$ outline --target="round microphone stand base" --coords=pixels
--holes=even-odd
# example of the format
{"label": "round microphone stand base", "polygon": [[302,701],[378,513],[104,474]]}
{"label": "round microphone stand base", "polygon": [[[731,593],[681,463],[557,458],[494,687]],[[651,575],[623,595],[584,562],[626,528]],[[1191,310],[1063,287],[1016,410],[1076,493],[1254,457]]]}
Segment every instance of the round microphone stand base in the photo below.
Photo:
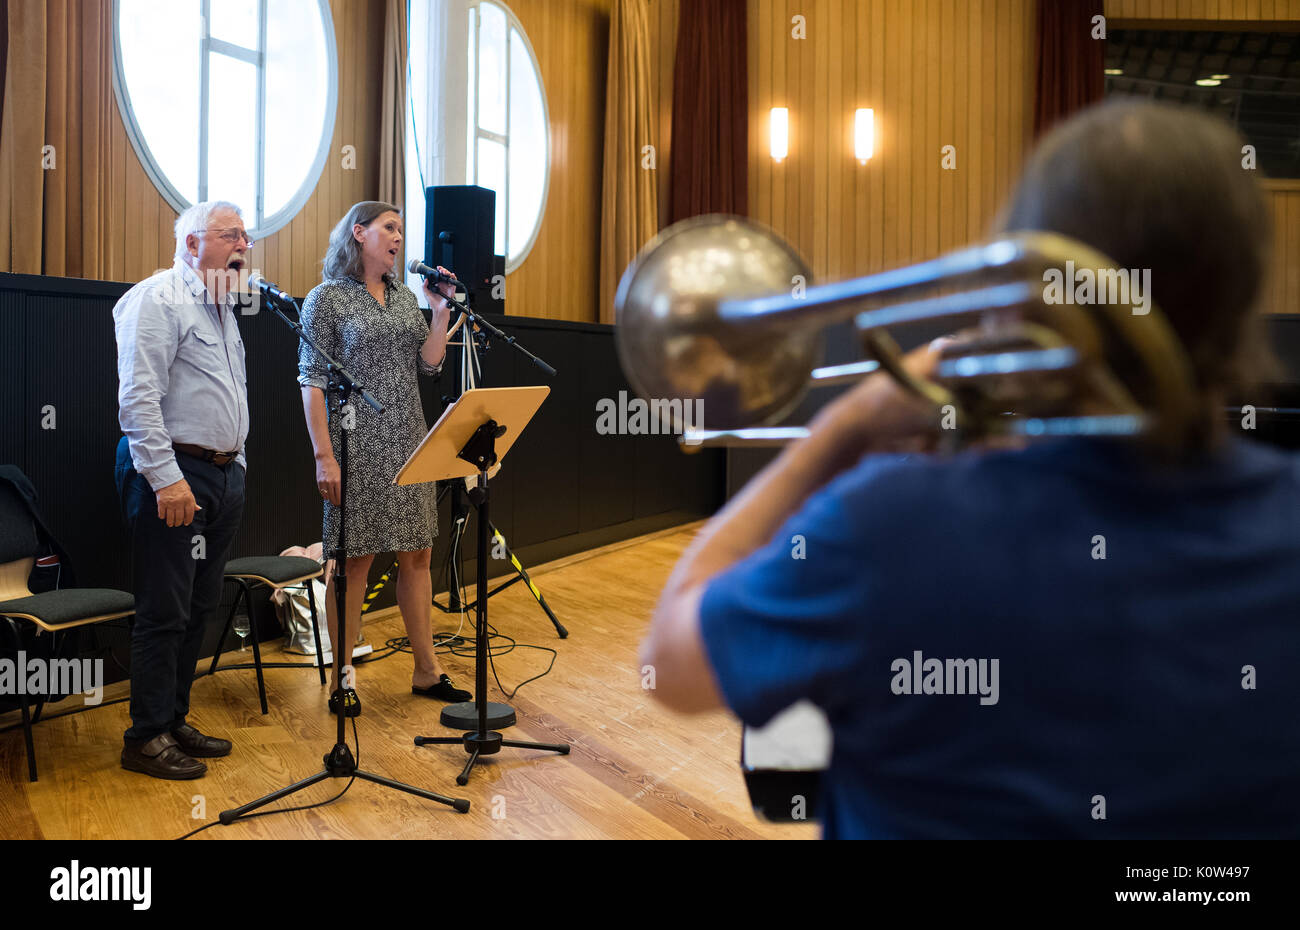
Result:
{"label": "round microphone stand base", "polygon": [[[449,705],[442,710],[440,718],[441,725],[448,728],[466,731],[477,731],[479,727],[478,710],[474,702],[463,702]],[[509,705],[488,701],[487,705],[486,726],[492,730],[514,726],[516,722],[516,714]]]}

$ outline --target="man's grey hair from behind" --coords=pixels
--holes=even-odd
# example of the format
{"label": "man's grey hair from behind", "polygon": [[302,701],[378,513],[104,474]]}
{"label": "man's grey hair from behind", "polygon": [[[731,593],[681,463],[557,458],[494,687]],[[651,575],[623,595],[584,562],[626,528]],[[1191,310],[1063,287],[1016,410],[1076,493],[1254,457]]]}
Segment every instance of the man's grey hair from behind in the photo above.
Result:
{"label": "man's grey hair from behind", "polygon": [[189,207],[178,216],[174,226],[176,245],[175,258],[180,259],[188,253],[187,238],[189,234],[199,232],[207,228],[213,214],[224,209],[231,210],[242,219],[242,211],[239,206],[229,201],[211,200],[195,204]]}

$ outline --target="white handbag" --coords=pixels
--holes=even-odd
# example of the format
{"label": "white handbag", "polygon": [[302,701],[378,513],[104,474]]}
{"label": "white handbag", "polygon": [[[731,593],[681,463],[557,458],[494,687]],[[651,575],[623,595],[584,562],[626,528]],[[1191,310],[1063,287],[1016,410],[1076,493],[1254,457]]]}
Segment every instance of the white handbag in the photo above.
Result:
{"label": "white handbag", "polygon": [[321,641],[321,650],[324,655],[332,651],[325,608],[326,587],[319,579],[312,579],[303,583],[282,588],[284,600],[277,599],[277,614],[286,633],[284,647],[285,651],[303,655],[316,656],[316,648],[306,584],[312,584]]}

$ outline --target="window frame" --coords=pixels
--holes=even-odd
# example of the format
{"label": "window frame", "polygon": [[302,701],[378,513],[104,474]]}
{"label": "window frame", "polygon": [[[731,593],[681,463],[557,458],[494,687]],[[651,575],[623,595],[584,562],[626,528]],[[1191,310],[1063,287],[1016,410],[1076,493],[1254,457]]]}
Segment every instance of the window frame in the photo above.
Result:
{"label": "window frame", "polygon": [[[316,154],[301,184],[285,205],[269,216],[264,216],[266,148],[266,77],[265,54],[269,0],[258,0],[258,26],[257,49],[251,49],[212,37],[210,33],[210,0],[198,0],[200,9],[199,73],[198,201],[210,199],[207,189],[207,167],[209,120],[209,55],[223,54],[254,65],[257,70],[257,107],[254,146],[255,204],[239,204],[245,212],[251,212],[250,234],[259,239],[272,235],[288,224],[304,207],[319,183],[332,143],[337,118],[338,96],[338,58],[333,19],[328,0],[316,0],[323,30],[327,77],[325,116]],[[193,204],[174,187],[159,165],[135,116],[125,78],[120,37],[121,0],[112,0],[112,81],[115,98],[132,146],[149,179],[168,204],[179,214]]]}
{"label": "window frame", "polygon": [[[521,22],[509,5],[501,0],[476,0],[468,6],[469,27],[472,34],[468,42],[469,62],[468,89],[474,103],[467,115],[466,152],[466,174],[468,183],[478,185],[478,142],[482,138],[503,145],[505,152],[505,204],[502,210],[505,271],[509,275],[525,262],[539,238],[548,202],[552,163],[552,137],[549,115],[549,102],[541,69],[534,48]],[[545,134],[545,153],[546,163],[537,220],[527,241],[514,262],[510,256],[510,126],[512,86],[511,33],[518,35],[528,56],[537,79],[542,105],[542,124]],[[481,7],[486,2],[500,9],[506,17],[505,57],[505,97],[506,133],[502,134],[482,129],[479,122],[480,86]]]}

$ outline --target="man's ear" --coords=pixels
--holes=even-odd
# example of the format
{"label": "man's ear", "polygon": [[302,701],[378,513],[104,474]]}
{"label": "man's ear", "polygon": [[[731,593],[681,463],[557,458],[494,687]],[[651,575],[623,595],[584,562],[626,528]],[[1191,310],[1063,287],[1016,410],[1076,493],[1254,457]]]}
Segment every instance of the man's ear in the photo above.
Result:
{"label": "man's ear", "polygon": [[187,249],[191,255],[197,258],[199,247],[199,239],[197,234],[193,233],[188,233],[186,239]]}

